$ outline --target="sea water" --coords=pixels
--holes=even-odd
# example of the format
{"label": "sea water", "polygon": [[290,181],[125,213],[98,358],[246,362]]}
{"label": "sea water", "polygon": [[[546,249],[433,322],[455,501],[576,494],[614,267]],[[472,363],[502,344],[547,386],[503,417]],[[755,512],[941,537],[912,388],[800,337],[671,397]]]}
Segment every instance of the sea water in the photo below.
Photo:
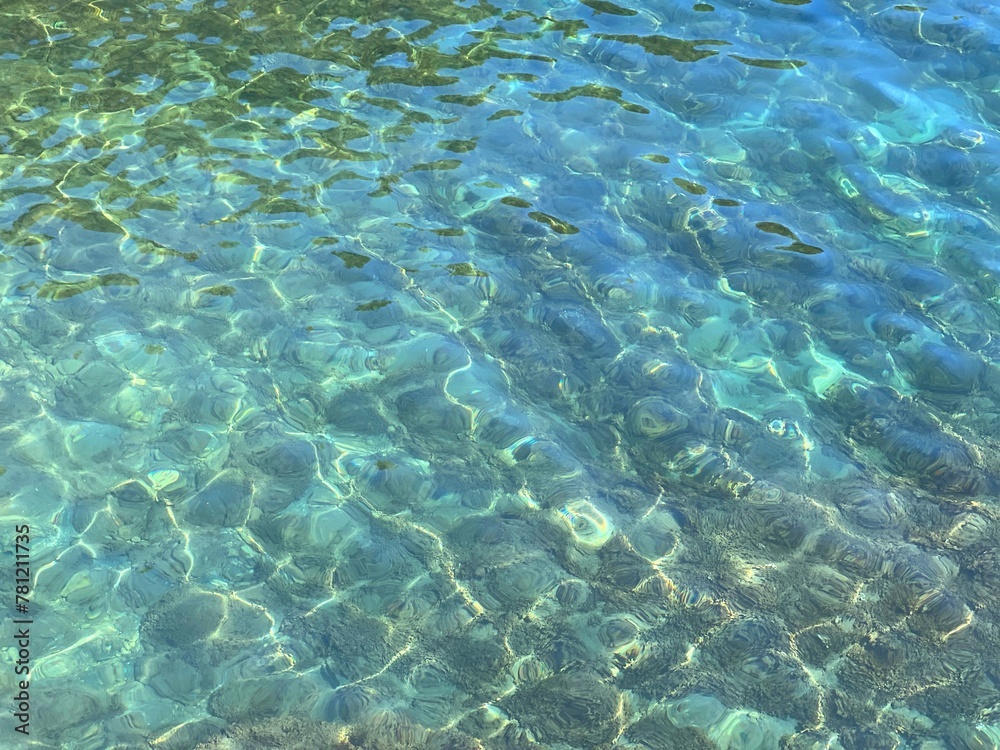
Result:
{"label": "sea water", "polygon": [[0,10],[0,517],[5,555],[1,747],[107,748],[628,748],[632,750],[794,748],[966,750],[1000,743],[1000,340],[1000,9],[980,0],[724,0],[443,2],[19,0]]}

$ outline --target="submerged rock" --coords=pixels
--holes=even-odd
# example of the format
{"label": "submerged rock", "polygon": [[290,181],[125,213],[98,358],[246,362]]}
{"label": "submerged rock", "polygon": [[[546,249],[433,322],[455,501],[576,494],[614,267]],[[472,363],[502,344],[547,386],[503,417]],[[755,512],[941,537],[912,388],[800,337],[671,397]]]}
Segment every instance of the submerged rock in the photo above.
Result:
{"label": "submerged rock", "polygon": [[625,719],[625,699],[620,693],[595,675],[584,672],[562,672],[519,691],[502,702],[503,708],[527,731],[543,743],[558,744],[563,743],[571,746],[594,747],[610,741],[617,736]]}

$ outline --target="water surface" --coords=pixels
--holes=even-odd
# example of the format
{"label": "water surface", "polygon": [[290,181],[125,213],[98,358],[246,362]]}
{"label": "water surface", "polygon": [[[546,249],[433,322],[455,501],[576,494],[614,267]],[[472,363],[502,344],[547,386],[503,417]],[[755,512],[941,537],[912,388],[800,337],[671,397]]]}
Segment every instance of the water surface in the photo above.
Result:
{"label": "water surface", "polygon": [[[1000,12],[987,2],[738,1],[544,2],[25,2],[0,12],[0,285],[0,502],[5,527],[32,525],[32,739],[50,748],[363,748],[794,748],[963,750],[1000,744],[999,326]],[[0,680],[14,694],[12,668]]]}

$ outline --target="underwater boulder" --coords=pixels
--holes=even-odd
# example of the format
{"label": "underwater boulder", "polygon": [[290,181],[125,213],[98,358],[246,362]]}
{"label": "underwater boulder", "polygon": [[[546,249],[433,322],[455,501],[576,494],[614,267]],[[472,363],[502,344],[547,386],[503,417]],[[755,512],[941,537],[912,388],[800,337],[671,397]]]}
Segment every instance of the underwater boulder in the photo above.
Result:
{"label": "underwater boulder", "polygon": [[216,477],[199,492],[179,504],[178,508],[186,521],[199,526],[212,526],[231,527],[243,525],[247,520],[251,505],[252,490],[249,482],[240,478],[234,471]]}
{"label": "underwater boulder", "polygon": [[[261,720],[256,717],[249,721],[230,724],[222,731],[207,726],[202,733],[217,735],[209,739],[201,738],[196,746],[188,745],[172,745],[169,740],[162,745],[170,750],[218,750],[271,750],[278,748],[287,750],[362,750],[343,737],[343,726],[297,717],[285,716]],[[157,738],[156,744],[160,747],[161,743]]]}
{"label": "underwater boulder", "polygon": [[896,358],[905,369],[908,379],[915,388],[926,392],[927,397],[937,402],[950,403],[976,392],[982,380],[985,367],[982,358],[962,349],[938,343],[927,343],[910,356],[900,352],[896,354]]}
{"label": "underwater boulder", "polygon": [[501,702],[503,708],[540,742],[551,744],[564,744],[576,747],[596,747],[612,741],[618,734],[626,716],[623,706],[624,696],[597,676],[586,672],[567,671],[556,674],[510,696]]}
{"label": "underwater boulder", "polygon": [[315,688],[308,678],[298,674],[285,672],[259,677],[229,680],[213,692],[207,703],[207,709],[210,714],[230,722],[239,722],[291,715],[308,710],[315,698]]}
{"label": "underwater boulder", "polygon": [[227,610],[226,600],[218,594],[190,587],[182,586],[166,594],[147,611],[143,619],[141,630],[144,637],[155,644],[171,647],[182,647],[207,639],[217,631],[225,619]]}

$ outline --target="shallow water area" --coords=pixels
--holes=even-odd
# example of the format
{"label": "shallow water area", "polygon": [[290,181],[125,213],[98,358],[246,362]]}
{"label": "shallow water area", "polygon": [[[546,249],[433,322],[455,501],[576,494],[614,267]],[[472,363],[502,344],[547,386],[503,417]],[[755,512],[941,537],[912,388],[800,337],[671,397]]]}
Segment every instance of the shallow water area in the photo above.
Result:
{"label": "shallow water area", "polygon": [[[11,569],[15,526],[30,526],[31,743],[6,718],[0,745],[55,748],[416,748],[961,750],[1000,746],[1000,341],[1000,119],[1000,10],[975,0],[902,4],[856,0],[448,3],[236,2],[25,2],[0,9],[0,285],[0,508]],[[15,696],[17,650],[8,642],[0,693]]]}

